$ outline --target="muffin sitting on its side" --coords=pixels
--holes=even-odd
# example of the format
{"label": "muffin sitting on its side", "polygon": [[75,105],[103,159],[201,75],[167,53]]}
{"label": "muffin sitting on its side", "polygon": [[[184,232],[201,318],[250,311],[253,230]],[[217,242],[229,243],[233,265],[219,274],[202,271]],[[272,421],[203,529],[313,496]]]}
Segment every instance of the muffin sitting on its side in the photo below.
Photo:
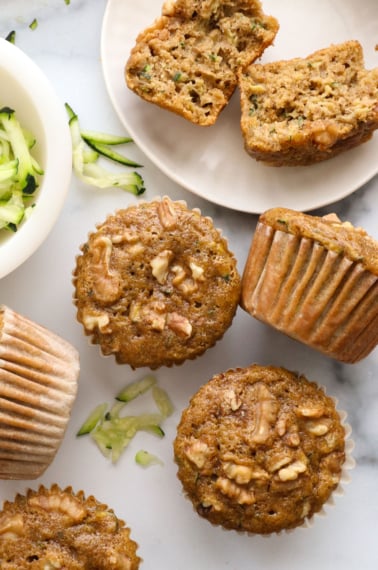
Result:
{"label": "muffin sitting on its side", "polygon": [[37,491],[28,490],[25,495],[17,494],[13,502],[6,501],[0,514],[0,565],[2,570],[50,570],[57,569],[78,570],[138,570],[140,559],[137,555],[137,545],[130,537],[130,531],[122,520],[118,519],[113,511],[92,496],[86,498],[82,490],[75,494],[71,488],[62,489],[53,484],[50,490],[41,485]]}
{"label": "muffin sitting on its side", "polygon": [[214,124],[219,114],[229,101],[237,85],[237,70],[256,60],[273,41],[278,30],[278,23],[274,18],[264,14],[259,0],[178,0],[165,2],[161,16],[148,28],[139,34],[126,65],[125,76],[128,87],[143,99],[182,116],[195,124],[206,126]]}
{"label": "muffin sitting on its side", "polygon": [[242,112],[241,125],[246,151],[254,158],[275,166],[309,165],[329,158],[367,141],[378,127],[378,68],[367,71],[364,67],[362,47],[357,41],[349,41],[339,45],[332,45],[307,57],[264,64],[253,64],[239,73]]}
{"label": "muffin sitting on its side", "polygon": [[63,439],[77,391],[77,384],[79,373],[79,356],[77,350],[66,341],[54,333],[3,305],[0,305],[0,479],[34,479],[42,475],[53,460]]}
{"label": "muffin sitting on its side", "polygon": [[284,208],[273,208],[260,216],[252,242],[243,275],[241,305],[251,315],[296,339],[340,361],[354,363],[367,356],[378,343],[378,243],[362,229],[353,227],[349,222],[342,223],[335,215],[318,217]]}
{"label": "muffin sitting on its side", "polygon": [[340,483],[345,457],[345,429],[332,399],[318,386],[304,377],[281,368],[253,365],[247,368],[230,370],[215,376],[193,396],[187,409],[183,412],[174,444],[175,459],[178,465],[178,476],[188,497],[199,514],[213,524],[229,529],[251,533],[268,534],[297,527],[320,510]]}
{"label": "muffin sitting on its side", "polygon": [[198,209],[190,210],[183,201],[172,202],[167,196],[160,200],[133,205],[112,215],[92,233],[78,258],[74,274],[75,296],[74,301],[77,307],[77,319],[83,324],[86,335],[92,335],[92,342],[99,344],[104,355],[114,354],[118,363],[126,363],[134,368],[146,366],[152,368],[177,364],[200,355],[221,338],[231,323],[239,302],[241,284],[234,256],[229,250],[226,241],[214,226],[211,219],[202,215]]}

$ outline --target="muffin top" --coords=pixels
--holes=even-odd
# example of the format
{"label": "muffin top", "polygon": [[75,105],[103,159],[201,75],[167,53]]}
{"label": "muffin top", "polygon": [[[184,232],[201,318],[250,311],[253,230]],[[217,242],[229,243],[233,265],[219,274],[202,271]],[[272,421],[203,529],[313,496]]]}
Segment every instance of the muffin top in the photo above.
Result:
{"label": "muffin top", "polygon": [[346,256],[352,261],[361,263],[364,267],[375,275],[378,275],[378,242],[368,235],[364,229],[354,226],[349,222],[343,222],[334,214],[322,217],[311,215],[285,208],[277,207],[264,212],[258,221],[277,230],[315,240],[327,249]]}
{"label": "muffin top", "polygon": [[201,354],[221,337],[232,321],[240,297],[240,279],[233,254],[229,251],[226,241],[214,227],[211,219],[202,215],[198,210],[189,210],[183,201],[174,202],[165,196],[163,199],[131,206],[112,215],[90,235],[79,256],[74,274],[75,298],[78,319],[84,326],[86,334],[91,334],[93,342],[99,343],[104,354],[114,354],[119,363],[127,363],[134,368],[145,366],[156,368],[162,365],[170,366]]}
{"label": "muffin top", "polygon": [[130,537],[130,531],[122,520],[118,519],[112,510],[99,502],[92,496],[86,498],[82,491],[75,494],[70,487],[63,490],[54,484],[49,490],[42,485],[37,491],[30,490],[24,495],[18,494],[13,502],[6,501],[0,514],[0,563],[2,570],[26,569],[43,570],[50,568],[66,568],[72,570],[83,570],[95,568],[99,570],[138,570],[140,560],[136,553],[137,545]]}
{"label": "muffin top", "polygon": [[319,387],[302,376],[282,368],[253,365],[247,368],[230,370],[215,376],[194,395],[188,408],[183,412],[174,444],[175,459],[178,465],[178,476],[188,497],[199,514],[214,524],[230,529],[254,533],[267,534],[296,527],[319,510],[339,483],[345,455],[345,431],[332,399]]}

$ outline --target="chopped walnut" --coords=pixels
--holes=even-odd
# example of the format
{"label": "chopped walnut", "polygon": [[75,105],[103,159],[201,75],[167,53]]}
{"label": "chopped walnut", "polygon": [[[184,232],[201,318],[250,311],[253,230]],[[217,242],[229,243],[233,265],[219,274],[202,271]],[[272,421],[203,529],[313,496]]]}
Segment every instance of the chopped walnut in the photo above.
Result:
{"label": "chopped walnut", "polygon": [[240,485],[247,484],[252,480],[265,480],[265,481],[269,479],[269,474],[263,469],[257,466],[253,467],[246,466],[233,463],[224,463],[224,470],[227,476],[238,484]]}
{"label": "chopped walnut", "polygon": [[305,427],[306,431],[316,436],[322,436],[329,432],[330,425],[330,421],[326,419],[322,419],[322,420],[315,421],[311,420],[306,422]]}
{"label": "chopped walnut", "polygon": [[111,239],[106,236],[99,235],[93,242],[93,263],[91,267],[91,275],[94,297],[99,301],[103,303],[112,303],[118,299],[122,293],[121,279],[117,271],[110,271],[110,261],[113,245]]}
{"label": "chopped walnut", "polygon": [[278,477],[282,482],[296,480],[299,474],[304,473],[307,469],[307,465],[302,461],[298,460],[283,468],[278,471]]}
{"label": "chopped walnut", "polygon": [[259,384],[258,389],[258,402],[256,406],[256,420],[254,429],[249,439],[254,443],[264,443],[268,438],[270,434],[270,427],[276,423],[279,405],[274,396],[264,384]]}
{"label": "chopped walnut", "polygon": [[284,452],[280,453],[278,453],[272,457],[267,461],[267,467],[270,472],[275,472],[286,466],[290,463],[291,463],[293,458],[291,456]]}
{"label": "chopped walnut", "polygon": [[192,326],[189,320],[185,317],[175,312],[168,313],[166,320],[166,323],[169,329],[170,329],[179,336],[185,338],[189,338],[192,334]]}
{"label": "chopped walnut", "polygon": [[141,255],[145,250],[145,246],[141,243],[135,243],[129,247],[127,251],[131,257],[136,257]]}
{"label": "chopped walnut", "polygon": [[207,457],[210,450],[208,446],[205,442],[198,440],[194,440],[186,447],[185,451],[186,455],[190,461],[196,465],[199,469],[203,468],[207,460]]}
{"label": "chopped walnut", "polygon": [[172,251],[168,250],[165,250],[161,252],[151,260],[150,265],[152,269],[152,274],[157,280],[159,284],[164,284],[167,279],[169,271],[169,265],[174,255]]}
{"label": "chopped walnut", "polygon": [[235,483],[226,478],[219,477],[215,483],[216,488],[218,488],[222,494],[227,496],[232,499],[236,500],[238,504],[242,505],[245,504],[249,505],[254,504],[256,500],[253,492],[239,486]]}
{"label": "chopped walnut", "polygon": [[327,124],[329,125],[323,125],[319,127],[319,129],[314,131],[313,137],[315,144],[317,144],[320,149],[326,149],[333,145],[336,141],[339,135],[338,129],[337,125]]}
{"label": "chopped walnut", "polygon": [[189,266],[191,270],[192,276],[195,281],[204,281],[204,269],[197,264],[193,261],[189,261]]}
{"label": "chopped walnut", "polygon": [[230,406],[232,411],[236,411],[241,407],[242,403],[240,399],[237,395],[234,390],[226,390],[224,394],[224,399],[229,406]]}
{"label": "chopped walnut", "polygon": [[22,536],[24,532],[24,526],[22,514],[18,514],[13,516],[6,515],[0,518],[0,540],[16,540]]}
{"label": "chopped walnut", "polygon": [[177,264],[171,267],[171,271],[175,274],[175,276],[172,280],[172,284],[176,287],[178,286],[186,279],[187,275],[185,269],[180,265]]}
{"label": "chopped walnut", "polygon": [[323,416],[324,414],[324,409],[323,407],[318,405],[319,406],[312,406],[298,407],[296,411],[297,415],[307,418],[319,418]]}
{"label": "chopped walnut", "polygon": [[97,327],[100,332],[105,333],[107,332],[107,328],[110,322],[109,316],[107,313],[103,312],[95,314],[87,311],[83,311],[82,320],[85,327],[88,331],[93,331]]}
{"label": "chopped walnut", "polygon": [[164,228],[169,230],[175,227],[177,222],[176,218],[176,214],[173,203],[166,195],[160,202],[158,208],[158,215],[161,223]]}
{"label": "chopped walnut", "polygon": [[76,522],[83,520],[87,512],[85,508],[78,499],[66,493],[62,492],[63,493],[55,493],[47,495],[36,495],[29,498],[28,503],[30,507],[36,507],[48,511],[52,511],[59,512],[69,517]]}

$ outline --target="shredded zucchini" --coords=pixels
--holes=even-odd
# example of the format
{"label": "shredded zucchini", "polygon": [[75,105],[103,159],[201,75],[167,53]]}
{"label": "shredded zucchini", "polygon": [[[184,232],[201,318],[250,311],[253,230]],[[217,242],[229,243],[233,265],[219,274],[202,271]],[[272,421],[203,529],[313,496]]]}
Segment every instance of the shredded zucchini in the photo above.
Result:
{"label": "shredded zucchini", "polygon": [[137,464],[143,467],[148,467],[152,465],[163,465],[163,462],[155,455],[145,450],[140,450],[136,453],[135,458],[135,460]]}
{"label": "shredded zucchini", "polygon": [[23,220],[29,216],[34,205],[33,201],[38,185],[38,177],[43,175],[43,169],[32,155],[31,150],[35,144],[35,137],[29,132],[23,129],[17,118],[14,110],[8,107],[2,107],[0,111],[0,229],[16,231]]}
{"label": "shredded zucchini", "polygon": [[[91,412],[78,431],[76,436],[90,435],[103,455],[114,463],[118,461],[124,451],[138,432],[143,431],[150,433],[160,438],[164,437],[165,433],[161,426],[163,422],[173,411],[173,406],[166,392],[162,389],[158,390],[156,378],[150,374],[141,379],[130,383],[117,394],[115,403],[109,407],[107,403],[100,404]],[[157,412],[148,411],[137,415],[121,415],[128,403],[144,394],[152,388],[154,392],[153,397],[157,407]]]}
{"label": "shredded zucchini", "polygon": [[69,124],[73,149],[73,169],[78,178],[88,185],[95,187],[104,189],[114,187],[119,188],[137,195],[141,195],[145,190],[144,181],[141,175],[135,171],[119,172],[111,172],[97,163],[97,159],[101,156],[112,161],[128,166],[137,167],[142,166],[115,151],[111,147],[117,144],[122,144],[130,141],[129,137],[121,137],[90,131],[82,132],[80,126],[78,116],[67,102],[65,105],[69,119]]}

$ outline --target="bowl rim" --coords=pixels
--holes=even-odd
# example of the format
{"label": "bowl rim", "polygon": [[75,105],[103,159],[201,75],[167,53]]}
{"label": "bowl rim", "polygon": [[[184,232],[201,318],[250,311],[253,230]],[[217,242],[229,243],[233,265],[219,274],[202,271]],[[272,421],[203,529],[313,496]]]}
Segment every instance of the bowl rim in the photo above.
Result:
{"label": "bowl rim", "polygon": [[[45,171],[41,180],[40,192],[36,199],[36,205],[29,219],[22,224],[19,230],[0,243],[0,279],[12,272],[30,257],[42,244],[52,229],[63,207],[69,188],[72,175],[72,144],[67,115],[62,101],[58,96],[50,81],[38,65],[17,46],[0,37],[1,68],[12,77],[22,78],[22,90],[27,91],[31,106],[36,110],[46,145],[43,167]],[[11,101],[1,102],[11,107]],[[57,133],[60,134],[57,142]]]}

